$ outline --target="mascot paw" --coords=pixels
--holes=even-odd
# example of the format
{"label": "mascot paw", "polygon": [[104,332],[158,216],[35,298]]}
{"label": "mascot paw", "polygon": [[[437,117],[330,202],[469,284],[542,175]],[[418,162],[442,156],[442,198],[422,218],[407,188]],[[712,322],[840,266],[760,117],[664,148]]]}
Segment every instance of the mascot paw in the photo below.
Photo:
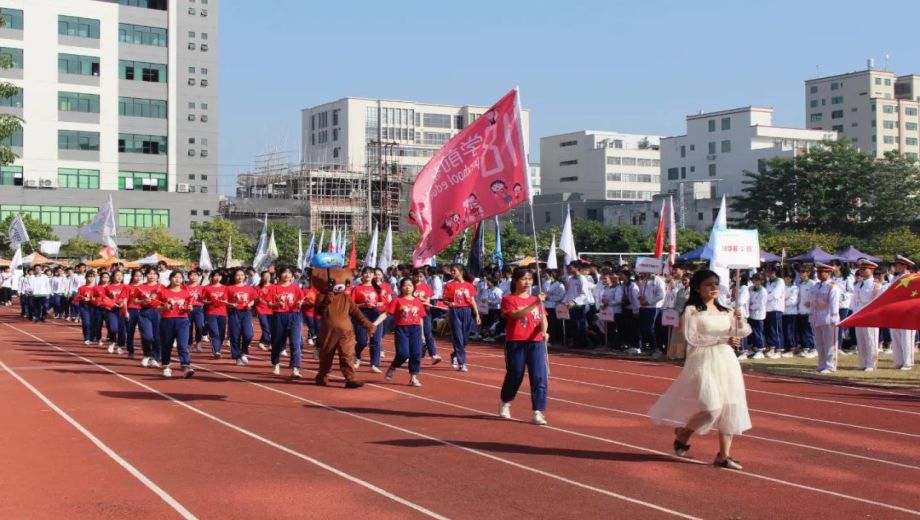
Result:
{"label": "mascot paw", "polygon": [[345,386],[345,388],[349,388],[351,389],[364,387],[365,383],[361,381],[352,380],[350,381],[346,381]]}
{"label": "mascot paw", "polygon": [[324,377],[315,377],[315,382],[317,386],[328,386],[328,382],[326,378]]}

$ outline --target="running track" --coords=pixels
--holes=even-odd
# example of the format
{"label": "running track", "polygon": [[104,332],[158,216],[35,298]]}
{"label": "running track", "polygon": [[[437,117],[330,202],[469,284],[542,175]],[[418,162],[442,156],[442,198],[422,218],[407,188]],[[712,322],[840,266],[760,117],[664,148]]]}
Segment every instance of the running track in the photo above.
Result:
{"label": "running track", "polygon": [[[358,391],[312,384],[314,361],[307,359],[301,382],[270,375],[267,360],[255,350],[251,365],[237,368],[228,360],[195,359],[195,378],[164,380],[157,371],[81,343],[77,326],[55,322],[33,326],[6,308],[0,311],[0,412],[6,449],[0,479],[0,518],[357,518],[788,518],[920,518],[920,392],[839,385],[746,373],[754,430],[736,440],[734,455],[746,465],[742,473],[709,466],[718,448],[715,435],[693,439],[690,461],[671,456],[672,431],[651,424],[644,414],[680,368],[656,362],[551,355],[549,427],[497,419],[498,391],[504,371],[501,350],[492,346],[472,346],[468,373],[453,372],[446,362],[434,368],[424,362],[421,388],[410,388],[403,370],[390,383],[362,368],[359,375],[374,384]],[[512,413],[526,422],[530,409],[526,382]]]}

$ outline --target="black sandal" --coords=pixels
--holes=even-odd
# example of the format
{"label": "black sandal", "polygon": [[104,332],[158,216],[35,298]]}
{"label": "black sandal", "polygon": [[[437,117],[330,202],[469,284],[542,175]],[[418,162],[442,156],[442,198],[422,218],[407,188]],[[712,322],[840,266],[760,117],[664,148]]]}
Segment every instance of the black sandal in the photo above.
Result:
{"label": "black sandal", "polygon": [[[675,454],[679,457],[685,457],[689,451],[691,447],[691,445],[680,442],[676,437],[673,443],[673,447]],[[678,438],[683,428],[675,428],[675,434]]]}
{"label": "black sandal", "polygon": [[739,462],[735,460],[730,457],[722,457],[718,454],[714,462],[715,466],[727,469],[734,470],[742,470],[743,466]]}

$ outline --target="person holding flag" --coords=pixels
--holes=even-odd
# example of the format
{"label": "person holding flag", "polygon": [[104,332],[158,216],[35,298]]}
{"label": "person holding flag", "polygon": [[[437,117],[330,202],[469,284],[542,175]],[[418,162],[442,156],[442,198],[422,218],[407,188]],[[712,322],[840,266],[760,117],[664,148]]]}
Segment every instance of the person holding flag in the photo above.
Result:
{"label": "person holding flag", "polygon": [[449,316],[453,346],[453,351],[451,355],[451,368],[464,372],[468,371],[466,363],[466,345],[472,330],[473,323],[481,325],[480,311],[476,303],[476,289],[472,284],[465,280],[465,274],[464,267],[460,264],[454,264],[449,270],[452,280],[445,285],[443,301],[449,309]]}
{"label": "person holding flag", "polygon": [[[914,356],[916,331],[907,329],[891,329],[892,343],[892,359],[894,368],[906,371],[911,370],[914,364]],[[910,275],[910,271],[915,267],[915,263],[909,259],[900,255],[896,255],[896,259],[893,267],[895,276],[889,287],[895,287],[901,280]]]}

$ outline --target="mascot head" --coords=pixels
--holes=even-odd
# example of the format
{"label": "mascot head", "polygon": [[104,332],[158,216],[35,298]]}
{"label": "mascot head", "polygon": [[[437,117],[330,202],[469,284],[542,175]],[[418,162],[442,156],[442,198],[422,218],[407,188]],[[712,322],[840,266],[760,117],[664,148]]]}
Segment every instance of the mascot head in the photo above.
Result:
{"label": "mascot head", "polygon": [[312,284],[319,292],[339,294],[343,293],[350,283],[352,278],[350,270],[343,268],[344,264],[344,255],[331,253],[319,253],[312,258]]}

